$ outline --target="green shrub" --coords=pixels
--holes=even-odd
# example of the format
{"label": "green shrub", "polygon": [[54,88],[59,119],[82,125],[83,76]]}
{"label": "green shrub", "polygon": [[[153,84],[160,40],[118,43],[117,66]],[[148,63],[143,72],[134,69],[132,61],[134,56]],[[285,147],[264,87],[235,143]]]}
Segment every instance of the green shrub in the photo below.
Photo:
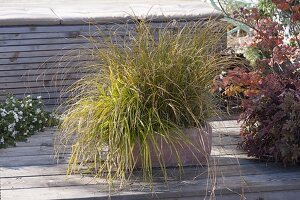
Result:
{"label": "green shrub", "polygon": [[10,96],[2,103],[0,103],[0,148],[6,147],[10,145],[15,145],[15,141],[23,141],[29,136],[33,134],[38,131],[42,131],[45,127],[54,125],[58,124],[58,120],[50,113],[44,111],[42,101],[40,97],[36,99],[32,99],[32,97],[28,96],[21,100],[19,100],[12,96]]}
{"label": "green shrub", "polygon": [[[152,168],[150,156],[150,147],[154,148],[153,152],[159,155],[159,150],[155,138],[158,134],[171,146],[177,143],[189,143],[182,131],[182,127],[201,127],[214,112],[214,100],[211,91],[211,85],[214,77],[218,74],[221,67],[228,66],[230,61],[225,57],[219,56],[220,42],[225,30],[220,30],[220,24],[214,21],[204,24],[200,22],[184,27],[174,27],[170,25],[159,31],[152,30],[149,24],[143,21],[136,23],[135,32],[129,32],[130,40],[122,45],[107,43],[107,48],[99,49],[96,53],[99,59],[99,65],[89,67],[97,72],[84,78],[73,86],[70,92],[77,92],[77,96],[69,100],[68,108],[65,112],[60,132],[57,138],[59,142],[67,145],[72,143],[72,153],[69,165],[69,173],[75,172],[80,166],[89,166],[99,176],[105,176],[110,184],[114,180],[126,181],[135,167],[136,159],[132,153],[138,142],[142,159],[144,179],[152,182]],[[165,166],[164,161],[160,160],[161,168],[165,173]],[[180,158],[178,158],[178,166],[181,167]],[[62,149],[57,149],[59,153]]]}

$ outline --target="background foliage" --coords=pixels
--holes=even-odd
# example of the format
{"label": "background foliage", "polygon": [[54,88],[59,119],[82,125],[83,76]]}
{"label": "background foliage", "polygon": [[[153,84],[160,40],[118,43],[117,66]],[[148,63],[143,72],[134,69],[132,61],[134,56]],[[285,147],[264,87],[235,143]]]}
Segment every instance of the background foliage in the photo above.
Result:
{"label": "background foliage", "polygon": [[221,83],[221,87],[225,90],[224,94],[228,96],[241,94],[243,111],[240,118],[243,122],[241,132],[243,139],[241,147],[247,151],[250,156],[255,156],[261,158],[270,156],[285,163],[284,164],[298,162],[300,157],[299,152],[300,143],[299,136],[299,97],[300,93],[299,86],[299,69],[300,65],[299,52],[299,34],[295,27],[299,24],[300,16],[300,5],[299,1],[293,0],[275,0],[269,1],[265,0],[260,2],[259,7],[250,8],[248,9],[242,8],[232,13],[232,18],[249,26],[254,34],[249,38],[244,48],[244,56],[251,62],[251,67],[246,68],[236,67],[228,72]]}

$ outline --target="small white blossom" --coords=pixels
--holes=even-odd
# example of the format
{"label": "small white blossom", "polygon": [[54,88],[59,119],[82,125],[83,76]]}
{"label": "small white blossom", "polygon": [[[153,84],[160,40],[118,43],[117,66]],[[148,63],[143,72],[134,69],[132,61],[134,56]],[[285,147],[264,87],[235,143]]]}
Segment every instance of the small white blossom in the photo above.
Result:
{"label": "small white blossom", "polygon": [[4,144],[5,140],[4,142],[4,138],[3,135],[0,141],[1,144]]}
{"label": "small white blossom", "polygon": [[4,117],[7,115],[7,111],[5,109],[1,109],[2,113],[1,111],[1,116]]}
{"label": "small white blossom", "polygon": [[19,122],[19,117],[17,113],[13,112],[14,118],[16,122]]}
{"label": "small white blossom", "polygon": [[14,128],[16,124],[14,123],[8,125],[8,130],[9,132],[13,132]]}
{"label": "small white blossom", "polygon": [[18,134],[18,131],[14,131],[12,134],[13,138],[14,137]]}

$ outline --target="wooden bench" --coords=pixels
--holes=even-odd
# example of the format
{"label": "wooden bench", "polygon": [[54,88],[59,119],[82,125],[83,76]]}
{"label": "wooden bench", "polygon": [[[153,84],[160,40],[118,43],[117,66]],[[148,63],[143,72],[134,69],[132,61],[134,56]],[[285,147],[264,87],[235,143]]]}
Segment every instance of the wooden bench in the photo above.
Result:
{"label": "wooden bench", "polygon": [[113,34],[116,39],[122,41],[126,36],[126,29],[134,27],[131,20],[133,15],[138,18],[148,17],[151,21],[153,28],[163,28],[172,19],[180,20],[184,23],[192,22],[201,19],[216,18],[220,17],[220,13],[217,12],[206,3],[195,1],[174,1],[163,2],[155,1],[151,4],[147,4],[142,1],[137,0],[133,1],[126,0],[113,3],[106,1],[100,4],[96,1],[92,0],[84,1],[84,4],[74,3],[71,1],[66,1],[60,6],[61,2],[57,0],[51,1],[45,0],[38,3],[24,3],[18,7],[4,7],[13,5],[14,0],[12,2],[1,5],[0,12],[0,100],[3,100],[7,94],[13,94],[20,98],[29,94],[42,97],[47,107],[51,109],[61,103],[67,96],[62,92],[83,75],[83,67],[92,63],[94,60],[90,50],[96,46],[90,43],[88,38],[92,37],[98,40],[100,46],[103,39]]}

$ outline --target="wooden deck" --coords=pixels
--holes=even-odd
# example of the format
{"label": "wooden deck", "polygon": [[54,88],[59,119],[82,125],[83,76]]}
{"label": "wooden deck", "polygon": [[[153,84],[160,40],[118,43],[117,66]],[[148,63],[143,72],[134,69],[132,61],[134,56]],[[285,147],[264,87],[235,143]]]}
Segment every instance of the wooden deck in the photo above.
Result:
{"label": "wooden deck", "polygon": [[[141,177],[137,173],[132,184],[121,191],[113,193],[112,199],[188,199],[192,200],[197,199],[208,199],[213,192],[217,199],[227,200],[240,199],[267,200],[298,199],[300,192],[300,166],[294,166],[286,168],[279,164],[248,158],[245,152],[237,149],[239,126],[235,121],[224,121],[218,122],[216,121],[211,123],[213,126],[213,146],[210,170],[211,177],[207,177],[208,168],[192,167],[185,168],[184,176],[180,181],[177,177],[177,169],[168,169],[171,176],[168,187],[161,180],[158,173],[155,179],[155,192],[150,192],[148,187],[141,181]],[[56,129],[48,129],[47,131],[35,135],[29,138],[28,142],[21,142],[17,144],[17,147],[4,149],[0,150],[1,194],[0,199],[4,200],[59,199],[108,199],[108,188],[103,179],[95,179],[88,175],[79,175],[65,176],[67,164],[68,155],[58,163],[53,158],[53,137],[55,133]],[[210,187],[214,184],[214,188]]]}

